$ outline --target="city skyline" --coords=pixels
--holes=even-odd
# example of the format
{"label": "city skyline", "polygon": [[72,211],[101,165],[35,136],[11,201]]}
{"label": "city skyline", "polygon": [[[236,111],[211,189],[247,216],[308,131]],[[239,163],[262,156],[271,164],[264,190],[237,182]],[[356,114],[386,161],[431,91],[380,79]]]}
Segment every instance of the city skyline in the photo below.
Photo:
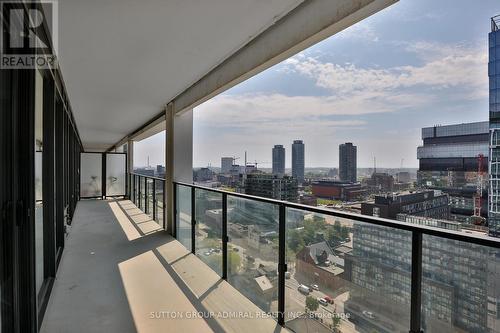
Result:
{"label": "city skyline", "polygon": [[[451,124],[488,120],[487,33],[490,29],[489,18],[500,12],[500,3],[493,1],[474,3],[466,1],[442,1],[437,3],[427,0],[418,2],[400,2],[254,77],[197,107],[194,111],[193,166],[220,165],[220,156],[242,156],[248,151],[249,160],[270,161],[269,149],[275,144],[287,143],[299,138],[308,143],[305,159],[305,167],[338,167],[338,155],[335,150],[341,142],[353,142],[358,148],[358,167],[371,167],[375,156],[379,167],[398,168],[402,158],[406,167],[417,168],[416,150],[420,142],[420,129],[438,124]],[[162,155],[161,148],[151,148],[143,157],[137,157],[144,165],[148,154],[153,165]],[[285,166],[291,168],[291,154],[287,154]]]}

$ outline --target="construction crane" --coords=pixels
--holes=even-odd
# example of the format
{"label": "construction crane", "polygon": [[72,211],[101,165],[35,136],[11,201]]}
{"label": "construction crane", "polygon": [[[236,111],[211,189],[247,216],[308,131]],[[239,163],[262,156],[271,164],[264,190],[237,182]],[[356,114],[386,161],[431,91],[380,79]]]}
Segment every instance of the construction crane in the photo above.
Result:
{"label": "construction crane", "polygon": [[240,159],[240,157],[233,156],[232,158],[233,162],[233,165],[236,165],[236,160]]}
{"label": "construction crane", "polygon": [[254,163],[256,169],[258,168],[258,164],[270,164],[270,162],[261,162],[263,161],[257,162],[259,161],[255,160]]}
{"label": "construction crane", "polygon": [[477,179],[477,183],[476,192],[473,197],[474,203],[474,213],[472,217],[473,223],[477,225],[481,225],[485,223],[485,219],[481,216],[482,202],[483,182],[484,170],[483,172],[484,155],[480,153],[477,157],[478,165]]}

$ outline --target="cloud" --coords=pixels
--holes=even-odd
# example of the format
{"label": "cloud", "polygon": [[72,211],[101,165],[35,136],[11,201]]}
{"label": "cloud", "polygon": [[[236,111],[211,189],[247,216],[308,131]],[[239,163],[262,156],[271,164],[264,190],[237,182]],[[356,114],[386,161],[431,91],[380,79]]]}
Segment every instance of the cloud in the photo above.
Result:
{"label": "cloud", "polygon": [[[414,148],[418,143],[419,129],[409,138],[408,131],[412,130],[411,118],[401,130],[405,135],[382,133],[369,122],[376,118],[369,116],[376,114],[391,114],[385,118],[377,117],[376,124],[381,119],[402,119],[396,114],[406,111],[435,112],[440,104],[454,105],[484,99],[488,93],[486,50],[463,44],[442,44],[420,41],[412,43],[393,42],[392,46],[406,52],[412,64],[382,68],[377,66],[360,66],[350,63],[336,63],[311,51],[301,53],[283,62],[277,69],[284,75],[283,80],[311,80],[321,94],[327,91],[327,95],[290,95],[265,91],[242,94],[222,94],[197,107],[195,114],[195,132],[200,146],[195,154],[196,159],[210,159],[213,151],[222,154],[240,154],[241,150],[251,149],[258,160],[267,160],[272,144],[290,142],[294,139],[304,139],[307,144],[308,163],[312,165],[335,165],[336,147],[341,142],[352,140],[358,143],[364,157],[375,154],[389,165],[397,165],[402,157],[407,161],[415,160]],[[385,147],[397,137],[405,137],[397,140],[400,146],[397,152],[388,153]],[[380,125],[387,130],[387,125]]]}
{"label": "cloud", "polygon": [[[443,45],[427,42],[417,42],[412,44],[404,43],[404,47],[407,52],[414,53],[424,62],[420,65],[397,66],[386,68],[360,68],[353,64],[337,64],[330,62],[322,62],[313,57],[300,57],[289,59],[285,65],[292,68],[288,70],[314,79],[318,87],[329,89],[334,96],[372,99],[374,94],[378,94],[381,98],[389,98],[394,93],[412,88],[423,88],[437,90],[459,87],[461,91],[457,91],[461,97],[472,99],[482,98],[488,95],[487,82],[487,55],[486,50],[468,47],[460,44],[450,45]],[[467,95],[463,95],[462,89],[467,91]]]}

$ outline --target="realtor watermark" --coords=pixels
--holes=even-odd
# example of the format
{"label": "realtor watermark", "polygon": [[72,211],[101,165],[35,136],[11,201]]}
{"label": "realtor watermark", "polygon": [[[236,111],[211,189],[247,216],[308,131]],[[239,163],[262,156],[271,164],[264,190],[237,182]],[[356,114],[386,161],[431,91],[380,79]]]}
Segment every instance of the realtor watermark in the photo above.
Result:
{"label": "realtor watermark", "polygon": [[32,69],[34,68],[45,69],[57,68],[58,34],[58,5],[56,0],[43,0],[41,1],[4,1],[0,2],[0,16],[2,20],[0,39],[0,69]]}
{"label": "realtor watermark", "polygon": [[[176,311],[151,311],[148,315],[149,319],[197,319],[195,318],[204,319],[229,319],[233,318],[242,319],[263,319],[270,318],[277,319],[277,313],[260,312],[258,311],[254,312],[250,311],[222,311],[218,312],[206,311],[188,311],[184,312]],[[313,319],[329,319],[338,318],[347,320],[351,317],[350,313],[321,312],[317,313],[306,313],[298,311],[299,312],[286,312],[285,315],[288,319],[301,318],[309,317]]]}

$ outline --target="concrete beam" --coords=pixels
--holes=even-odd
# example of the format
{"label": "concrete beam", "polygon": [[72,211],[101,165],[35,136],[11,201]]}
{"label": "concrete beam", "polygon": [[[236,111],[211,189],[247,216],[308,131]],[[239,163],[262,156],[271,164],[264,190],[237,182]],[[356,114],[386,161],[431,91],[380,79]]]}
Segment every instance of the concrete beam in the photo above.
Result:
{"label": "concrete beam", "polygon": [[394,0],[307,0],[293,10],[211,71],[197,82],[179,95],[174,99],[175,113],[180,113],[193,108],[241,82],[286,59],[330,36],[335,34],[398,1]]}

